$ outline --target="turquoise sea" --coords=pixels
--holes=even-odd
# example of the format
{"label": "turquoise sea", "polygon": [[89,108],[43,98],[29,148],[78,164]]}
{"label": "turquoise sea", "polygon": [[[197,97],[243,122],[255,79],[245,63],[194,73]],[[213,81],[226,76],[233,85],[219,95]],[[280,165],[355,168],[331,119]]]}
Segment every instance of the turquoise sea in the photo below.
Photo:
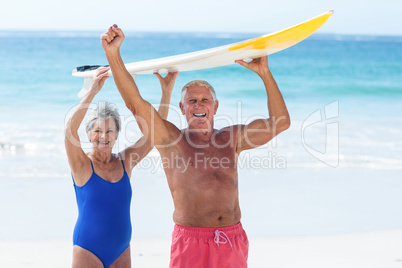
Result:
{"label": "turquoise sea", "polygon": [[[269,65],[286,101],[292,120],[292,127],[269,144],[248,154],[243,154],[242,171],[251,175],[254,171],[264,174],[269,169],[277,171],[301,169],[307,172],[337,172],[341,170],[364,170],[368,172],[402,172],[402,37],[325,35],[316,34],[306,40],[288,49],[269,56]],[[100,42],[98,32],[14,32],[0,31],[0,182],[3,186],[0,192],[6,195],[9,191],[7,181],[24,181],[26,187],[51,180],[62,180],[69,187],[71,178],[64,149],[64,125],[70,112],[79,101],[77,95],[84,81],[71,75],[72,70],[77,66],[91,64],[107,64]],[[179,75],[172,98],[172,109],[168,118],[180,127],[184,127],[183,119],[177,112],[181,87],[190,80],[199,79],[207,80],[215,87],[220,104],[215,124],[220,127],[230,124],[245,123],[259,116],[267,116],[266,97],[262,83],[255,74],[238,65],[231,65],[207,70],[184,72]],[[173,55],[227,44],[258,36],[260,34],[152,33],[127,33],[121,51],[125,63]],[[122,149],[140,137],[139,131],[113,83],[113,79],[109,79],[93,103],[105,100],[116,104],[123,118],[123,131],[116,146],[116,151]],[[154,75],[137,76],[137,83],[144,98],[157,106],[160,98],[159,82]],[[157,163],[158,152],[152,151],[148,159],[134,171],[133,178],[159,177],[163,179],[164,174]],[[378,224],[381,228],[402,227],[402,217],[397,217],[391,225]],[[262,160],[255,165],[248,160],[254,157]],[[74,202],[72,185],[68,200]],[[74,224],[74,217],[66,217],[68,224]],[[82,141],[86,141],[85,132],[81,130]],[[0,236],[7,237],[7,232],[0,231]],[[4,224],[11,226],[16,223],[11,221]],[[156,186],[167,190],[167,185]],[[84,143],[84,149],[89,150],[88,144]]]}
{"label": "turquoise sea", "polygon": [[[338,139],[339,149],[330,157],[339,159],[339,166],[356,167],[402,169],[402,142],[401,138],[402,108],[402,37],[314,35],[308,39],[288,49],[270,56],[269,64],[287,103],[292,119],[293,126],[284,136],[284,145],[277,147],[290,165],[302,166],[306,164],[325,167],[306,150],[306,146],[323,154],[325,150],[325,118],[310,127],[306,127],[306,121],[320,109],[330,106],[335,114],[332,123],[338,123],[338,129],[332,138]],[[2,61],[0,72],[0,157],[2,165],[0,177],[13,177],[16,169],[24,174],[33,173],[38,176],[55,176],[65,164],[56,160],[64,154],[63,141],[63,126],[66,115],[79,101],[77,94],[83,83],[82,79],[71,77],[71,71],[77,66],[91,64],[107,64],[99,39],[99,32],[0,32],[0,57]],[[266,115],[266,96],[261,82],[255,74],[237,65],[184,73],[179,76],[171,103],[177,108],[181,86],[192,79],[203,79],[208,81],[216,88],[220,106],[216,125],[221,126],[231,123],[245,123],[255,115]],[[257,34],[206,34],[184,33],[128,33],[122,48],[123,58],[127,63],[199,50],[227,44],[257,36]],[[127,136],[136,135],[135,125],[131,120],[111,78],[94,102],[105,100],[115,103],[129,124],[125,143],[120,142],[120,148],[134,139]],[[160,94],[158,81],[152,74],[136,78],[144,98],[158,105]],[[14,157],[27,159],[27,167],[17,167],[11,162]],[[182,125],[182,119],[172,110],[170,119]],[[42,160],[37,160],[38,156],[48,159],[46,168]]]}

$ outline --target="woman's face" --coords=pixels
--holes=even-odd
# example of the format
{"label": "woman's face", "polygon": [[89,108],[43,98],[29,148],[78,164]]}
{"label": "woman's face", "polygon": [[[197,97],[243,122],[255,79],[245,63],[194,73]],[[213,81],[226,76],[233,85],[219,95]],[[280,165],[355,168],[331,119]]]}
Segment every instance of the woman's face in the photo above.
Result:
{"label": "woman's face", "polygon": [[104,151],[111,150],[114,145],[118,135],[114,118],[110,118],[105,120],[101,119],[97,120],[93,125],[89,134],[88,132],[88,137],[93,146],[93,148],[99,150]]}

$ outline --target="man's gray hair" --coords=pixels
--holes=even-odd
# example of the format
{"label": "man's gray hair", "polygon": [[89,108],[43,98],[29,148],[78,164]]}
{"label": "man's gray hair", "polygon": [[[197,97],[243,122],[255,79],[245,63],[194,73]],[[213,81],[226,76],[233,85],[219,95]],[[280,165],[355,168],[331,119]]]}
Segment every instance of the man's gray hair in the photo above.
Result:
{"label": "man's gray hair", "polygon": [[88,114],[86,121],[86,130],[89,134],[90,133],[93,125],[97,120],[101,119],[106,120],[110,118],[113,118],[115,122],[116,126],[117,133],[119,133],[121,129],[121,121],[120,116],[115,105],[107,102],[99,102],[97,106]]}
{"label": "man's gray hair", "polygon": [[182,104],[184,102],[184,98],[186,94],[188,88],[192,86],[203,86],[209,89],[210,92],[213,98],[214,103],[216,100],[217,102],[216,94],[214,89],[207,81],[203,80],[193,80],[188,83],[182,88],[181,95],[181,100]]}

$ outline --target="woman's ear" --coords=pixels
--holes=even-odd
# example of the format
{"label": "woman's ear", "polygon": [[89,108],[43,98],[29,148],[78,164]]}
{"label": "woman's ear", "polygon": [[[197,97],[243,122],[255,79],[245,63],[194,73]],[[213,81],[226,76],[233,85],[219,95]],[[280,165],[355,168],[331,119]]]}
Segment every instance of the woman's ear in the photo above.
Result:
{"label": "woman's ear", "polygon": [[90,132],[86,131],[87,136],[89,141],[91,142],[91,132],[89,131]]}

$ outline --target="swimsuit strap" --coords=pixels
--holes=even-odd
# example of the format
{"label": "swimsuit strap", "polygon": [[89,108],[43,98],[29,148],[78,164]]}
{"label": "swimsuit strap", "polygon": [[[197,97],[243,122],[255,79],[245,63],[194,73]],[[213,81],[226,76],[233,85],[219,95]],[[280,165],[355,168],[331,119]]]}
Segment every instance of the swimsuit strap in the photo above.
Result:
{"label": "swimsuit strap", "polygon": [[94,173],[95,173],[92,161],[89,157],[91,165],[93,172]]}
{"label": "swimsuit strap", "polygon": [[119,151],[120,160],[121,160],[124,172],[126,172],[123,160],[120,152]]}

